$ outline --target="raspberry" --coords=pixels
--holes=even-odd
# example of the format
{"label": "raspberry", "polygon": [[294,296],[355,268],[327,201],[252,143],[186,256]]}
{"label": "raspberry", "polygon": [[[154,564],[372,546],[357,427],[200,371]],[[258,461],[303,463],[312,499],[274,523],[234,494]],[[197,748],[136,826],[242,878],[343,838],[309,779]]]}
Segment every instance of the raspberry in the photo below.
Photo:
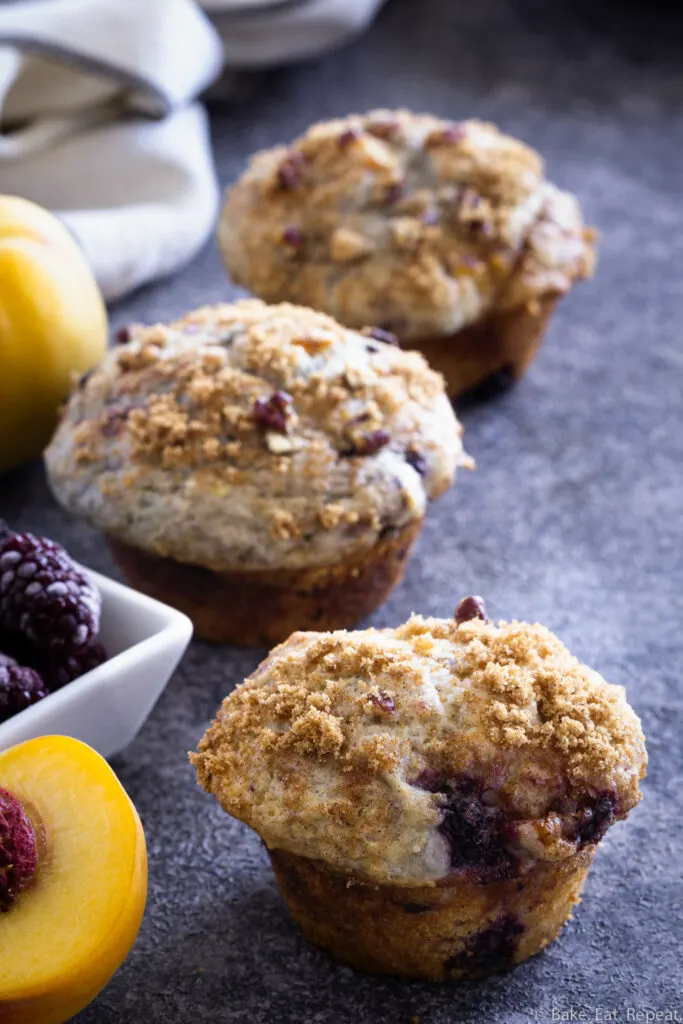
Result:
{"label": "raspberry", "polygon": [[0,536],[0,624],[9,630],[19,631],[39,649],[75,651],[87,645],[98,632],[101,602],[99,594],[84,572],[77,568],[65,550],[55,542],[27,533]]}
{"label": "raspberry", "polygon": [[20,892],[27,887],[35,875],[38,864],[38,854],[35,830],[20,801],[5,789],[0,788],[0,913],[7,912]]}
{"label": "raspberry", "polygon": [[60,655],[60,652],[53,652],[41,659],[38,665],[41,675],[50,692],[57,690],[95,668],[107,660],[108,655],[103,645],[99,643],[93,643],[74,652],[66,652]]}
{"label": "raspberry", "polygon": [[48,690],[41,677],[34,669],[18,665],[8,658],[6,664],[0,663],[0,723],[31,706],[48,695]]}

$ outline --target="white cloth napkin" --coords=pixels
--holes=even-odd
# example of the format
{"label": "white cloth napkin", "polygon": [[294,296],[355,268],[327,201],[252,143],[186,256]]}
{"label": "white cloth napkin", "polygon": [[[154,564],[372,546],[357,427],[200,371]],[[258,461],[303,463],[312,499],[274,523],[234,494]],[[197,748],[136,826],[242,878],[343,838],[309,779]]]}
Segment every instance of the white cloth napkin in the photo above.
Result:
{"label": "white cloth napkin", "polygon": [[0,193],[20,194],[58,213],[80,241],[107,300],[118,298],[133,288],[177,268],[192,257],[212,231],[219,199],[205,113],[195,99],[218,75],[222,67],[254,68],[292,60],[329,48],[364,27],[384,0],[205,0],[204,7],[220,30],[220,37],[194,0],[33,0],[5,5],[0,1]]}
{"label": "white cloth napkin", "polygon": [[366,28],[385,0],[199,0],[222,36],[227,67],[236,68],[259,68],[306,58],[339,45]]}
{"label": "white cloth napkin", "polygon": [[223,61],[220,41],[204,15],[191,0],[34,0],[0,8],[0,192],[23,195],[57,212],[78,237],[107,299],[117,298],[135,286],[170,271],[191,257],[206,239],[216,216],[218,188],[211,158],[205,112],[193,99],[219,72]]}

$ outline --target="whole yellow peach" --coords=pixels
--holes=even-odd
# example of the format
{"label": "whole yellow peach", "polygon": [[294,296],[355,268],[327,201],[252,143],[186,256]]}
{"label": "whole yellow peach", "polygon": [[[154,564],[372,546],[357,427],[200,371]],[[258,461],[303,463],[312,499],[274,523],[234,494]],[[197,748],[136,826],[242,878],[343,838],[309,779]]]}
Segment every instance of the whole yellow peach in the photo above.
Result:
{"label": "whole yellow peach", "polygon": [[107,314],[101,294],[82,252],[63,224],[49,212],[29,201],[18,197],[0,195],[0,473],[40,454],[55,426],[60,403],[69,391],[74,375],[80,375],[101,360],[107,345]]}

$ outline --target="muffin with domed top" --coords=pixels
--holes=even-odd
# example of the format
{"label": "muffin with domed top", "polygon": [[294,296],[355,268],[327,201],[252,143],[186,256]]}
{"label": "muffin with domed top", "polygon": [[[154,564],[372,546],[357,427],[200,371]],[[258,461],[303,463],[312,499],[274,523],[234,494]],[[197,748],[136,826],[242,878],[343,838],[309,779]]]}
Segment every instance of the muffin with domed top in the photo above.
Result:
{"label": "muffin with domed top", "polygon": [[612,824],[625,818],[638,802],[647,759],[641,726],[623,691],[577,661],[545,627],[517,622],[494,624],[486,620],[481,598],[466,598],[450,620],[414,617],[396,629],[296,634],[272,652],[251,677],[228,696],[192,758],[201,784],[230,814],[251,826],[265,842],[284,898],[308,938],[359,969],[407,977],[440,980],[475,977],[518,964],[556,939],[575,905],[599,843]]}
{"label": "muffin with domed top", "polygon": [[428,504],[452,484],[457,467],[472,464],[462,450],[461,429],[447,400],[442,380],[417,353],[406,353],[370,335],[347,330],[325,315],[287,305],[270,307],[253,300],[200,309],[173,323],[131,327],[98,368],[74,391],[45,457],[50,485],[59,502],[103,530],[130,584],[184,610],[193,619],[198,636],[215,641],[270,644],[301,628],[338,628],[351,625],[380,604],[402,576]]}
{"label": "muffin with domed top", "polygon": [[542,159],[534,150],[489,124],[474,120],[455,122],[402,110],[379,110],[316,124],[293,143],[258,153],[228,194],[218,228],[219,243],[231,278],[267,301],[297,301],[326,312],[352,328],[372,324],[396,334],[404,347],[421,349],[432,367],[445,374],[450,395],[457,395],[486,381],[519,378],[532,360],[558,300],[593,270],[595,234],[584,227],[577,198],[546,181]]}

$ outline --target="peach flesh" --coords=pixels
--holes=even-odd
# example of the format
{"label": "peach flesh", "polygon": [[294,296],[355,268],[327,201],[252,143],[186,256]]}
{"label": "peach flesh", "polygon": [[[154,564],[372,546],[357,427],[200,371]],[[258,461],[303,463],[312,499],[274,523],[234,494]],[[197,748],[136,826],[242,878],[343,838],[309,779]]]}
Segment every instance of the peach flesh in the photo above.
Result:
{"label": "peach flesh", "polygon": [[25,814],[31,821],[36,840],[38,868],[29,885],[17,895],[8,912],[0,915],[0,1023],[5,1024],[64,1024],[89,1004],[107,983],[129,953],[141,924],[147,892],[147,865],[144,834],[137,812],[109,765],[91,747],[67,737],[53,736],[30,740],[0,753],[0,779],[4,788],[23,804]]}

